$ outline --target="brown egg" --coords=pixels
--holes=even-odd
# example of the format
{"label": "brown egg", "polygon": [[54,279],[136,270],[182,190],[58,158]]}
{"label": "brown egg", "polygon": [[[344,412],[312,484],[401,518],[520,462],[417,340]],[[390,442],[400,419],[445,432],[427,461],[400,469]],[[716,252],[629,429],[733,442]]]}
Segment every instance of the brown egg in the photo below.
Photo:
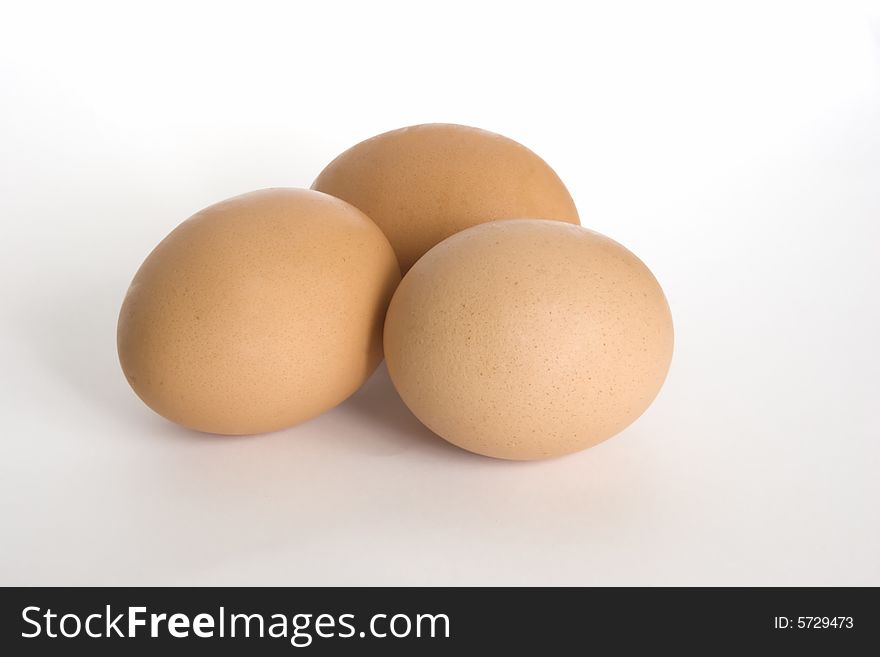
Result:
{"label": "brown egg", "polygon": [[422,422],[446,440],[472,452],[507,459],[538,459],[557,456],[587,448],[621,431],[643,413],[659,391],[671,361],[674,331],[666,299],[653,275],[640,260],[620,244],[587,229],[558,222],[535,220],[515,220],[479,225],[452,236],[433,248],[408,271],[393,297],[385,323],[384,340],[389,375],[405,403]]}
{"label": "brown egg", "polygon": [[381,330],[388,302],[401,276],[391,247],[377,226],[352,205],[319,192],[296,189],[268,189],[238,196],[208,207],[181,224],[156,247],[137,272],[122,305],[118,326],[118,351],[122,368],[133,389],[150,408],[176,423],[202,431],[225,434],[248,434],[275,430],[302,422],[340,403],[361,385],[382,359]]}
{"label": "brown egg", "polygon": [[428,124],[404,128],[382,134],[360,143],[341,154],[322,171],[311,187],[343,199],[359,208],[379,225],[390,241],[404,273],[429,249],[447,237],[468,227],[495,220],[527,217],[553,219],[575,224],[580,223],[574,202],[560,179],[547,163],[523,145],[502,136],[476,128],[447,124]]}

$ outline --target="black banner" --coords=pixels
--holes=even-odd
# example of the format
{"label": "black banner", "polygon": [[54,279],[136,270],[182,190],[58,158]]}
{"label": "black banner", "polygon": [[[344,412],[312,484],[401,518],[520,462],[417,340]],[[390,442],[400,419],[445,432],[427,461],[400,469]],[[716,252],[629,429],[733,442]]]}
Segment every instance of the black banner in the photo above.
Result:
{"label": "black banner", "polygon": [[5,655],[64,654],[64,650],[82,650],[91,655],[115,655],[145,652],[164,655],[217,654],[373,654],[439,655],[474,649],[511,650],[518,654],[575,654],[610,647],[628,654],[636,649],[691,650],[713,655],[719,648],[750,650],[790,650],[808,648],[829,654],[850,654],[880,645],[880,598],[873,588],[564,588],[506,588],[486,589],[436,588],[216,588],[187,589],[147,588],[2,588],[0,647]]}

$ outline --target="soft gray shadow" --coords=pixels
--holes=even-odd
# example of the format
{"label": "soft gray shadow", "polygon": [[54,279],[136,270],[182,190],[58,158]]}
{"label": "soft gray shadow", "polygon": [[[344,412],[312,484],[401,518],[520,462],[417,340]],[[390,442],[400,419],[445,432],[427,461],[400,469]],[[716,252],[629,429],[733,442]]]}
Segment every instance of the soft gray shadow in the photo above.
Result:
{"label": "soft gray shadow", "polygon": [[419,421],[406,406],[397,393],[390,379],[384,361],[363,387],[343,404],[341,409],[348,413],[356,414],[358,420],[381,431],[381,439],[388,442],[387,449],[395,452],[416,449],[450,458],[480,459],[480,457],[452,445],[434,433]]}
{"label": "soft gray shadow", "polygon": [[73,276],[65,283],[39,294],[32,294],[19,313],[14,327],[21,345],[54,383],[64,387],[66,394],[103,415],[110,416],[122,426],[148,425],[151,435],[180,439],[216,441],[217,437],[180,427],[162,418],[146,407],[129,387],[119,365],[116,353],[116,325],[117,315],[128,281],[115,276],[99,277],[84,276],[80,278]]}
{"label": "soft gray shadow", "polygon": [[69,387],[73,395],[110,412],[122,402],[130,392],[117,362],[115,333],[117,313],[127,284],[109,283],[107,278],[74,275],[64,279],[50,289],[32,291],[19,313],[14,327],[23,347],[29,351],[36,362],[41,363],[57,381]]}
{"label": "soft gray shadow", "polygon": [[358,420],[382,431],[369,432],[370,439],[375,440],[378,432],[384,444],[381,451],[391,454],[416,449],[433,456],[454,460],[476,466],[528,468],[559,461],[567,457],[533,461],[522,461],[494,458],[474,453],[458,447],[441,438],[419,421],[407,407],[398,394],[391,381],[384,361],[364,386],[340,407],[340,411],[356,414]]}

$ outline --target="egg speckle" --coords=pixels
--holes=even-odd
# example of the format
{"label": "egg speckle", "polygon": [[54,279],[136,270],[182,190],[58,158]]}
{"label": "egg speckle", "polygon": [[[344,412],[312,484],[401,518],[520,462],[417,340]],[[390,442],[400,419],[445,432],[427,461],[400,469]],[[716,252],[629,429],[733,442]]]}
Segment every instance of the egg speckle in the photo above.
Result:
{"label": "egg speckle", "polygon": [[620,244],[588,229],[553,221],[515,220],[481,224],[452,236],[434,247],[407,272],[390,304],[383,336],[390,377],[405,403],[422,422],[446,440],[475,453],[507,459],[542,459],[582,450],[618,433],[644,412],[659,391],[672,359],[673,326],[666,299],[656,279],[642,262]]}

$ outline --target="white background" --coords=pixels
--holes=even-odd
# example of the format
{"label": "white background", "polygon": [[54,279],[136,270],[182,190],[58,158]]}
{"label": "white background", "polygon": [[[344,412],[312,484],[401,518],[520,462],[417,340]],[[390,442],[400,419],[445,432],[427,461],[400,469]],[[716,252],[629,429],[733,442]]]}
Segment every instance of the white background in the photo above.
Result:
{"label": "white background", "polygon": [[[0,584],[229,584],[880,585],[880,9],[867,3],[701,3],[445,2],[4,3],[0,23],[0,372]],[[129,281],[144,257],[179,221],[216,200],[267,186],[307,186],[330,158],[362,139],[395,127],[430,121],[469,123],[518,139],[546,159],[569,186],[585,224],[627,245],[651,267],[667,292],[676,325],[676,354],[667,384],[651,409],[623,434],[589,451],[549,462],[511,463],[460,452],[422,428],[398,400],[383,369],[342,407],[299,427],[263,437],[230,438],[202,435],[175,427],[147,410],[129,389],[115,359],[115,318]]]}

